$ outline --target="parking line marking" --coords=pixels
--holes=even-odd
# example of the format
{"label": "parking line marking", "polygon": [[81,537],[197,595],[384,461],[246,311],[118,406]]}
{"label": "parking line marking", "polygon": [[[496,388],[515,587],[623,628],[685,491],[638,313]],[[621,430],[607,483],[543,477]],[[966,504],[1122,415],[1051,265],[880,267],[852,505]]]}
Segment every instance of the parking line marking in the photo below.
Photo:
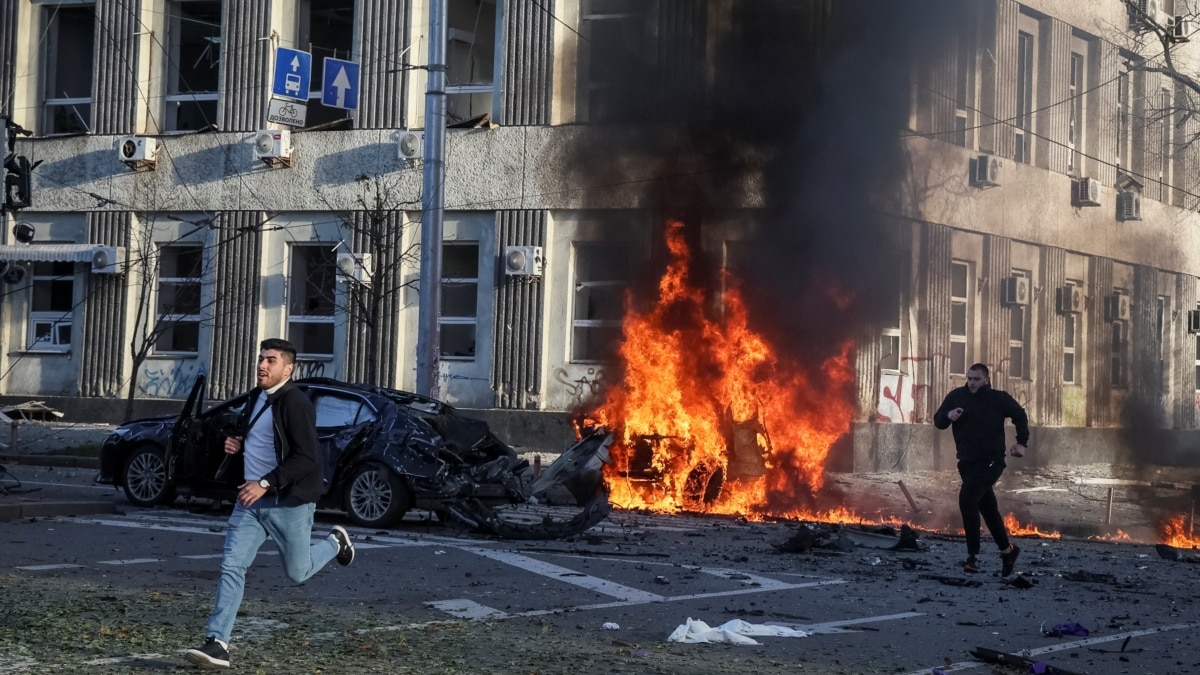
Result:
{"label": "parking line marking", "polygon": [[[1184,623],[1124,632],[1110,635],[1091,637],[1081,640],[1054,644],[1043,647],[1027,649],[1013,652],[1026,658],[1039,655],[1072,649],[1088,645],[1099,644],[1135,637],[1178,630],[1185,630],[1200,627],[1200,623]],[[942,668],[948,672],[972,669],[991,665],[978,661],[964,661],[951,664]],[[926,668],[911,671],[905,675],[926,675],[930,669]]]}
{"label": "parking line marking", "polygon": [[41,571],[59,569],[64,569],[77,568],[82,566],[75,564],[46,564],[44,565],[22,566],[15,567],[15,569],[30,571]]}
{"label": "parking line marking", "polygon": [[461,550],[494,560],[565,583],[630,602],[644,603],[662,601],[663,596],[619,584],[589,575],[581,575],[577,571],[508,551],[495,550],[465,545]]}
{"label": "parking line marking", "polygon": [[504,619],[509,617],[508,613],[465,599],[448,600],[425,602],[424,604],[462,619],[470,620],[491,619]]}
{"label": "parking line marking", "polygon": [[122,565],[141,564],[158,562],[162,562],[162,559],[148,558],[140,558],[136,559],[109,560],[105,561],[97,561],[97,564],[112,565]]}
{"label": "parking line marking", "polygon": [[783,624],[790,628],[822,634],[830,634],[851,633],[856,631],[846,629],[845,626],[855,626],[861,624],[920,617],[925,615],[924,613],[912,612],[905,612],[896,614],[884,615],[811,624]]}

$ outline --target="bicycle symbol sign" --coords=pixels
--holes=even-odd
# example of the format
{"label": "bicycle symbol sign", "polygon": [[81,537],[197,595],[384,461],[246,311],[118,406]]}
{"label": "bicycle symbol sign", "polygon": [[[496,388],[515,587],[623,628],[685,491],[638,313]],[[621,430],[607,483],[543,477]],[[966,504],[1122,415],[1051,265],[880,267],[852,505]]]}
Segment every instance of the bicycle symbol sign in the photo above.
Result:
{"label": "bicycle symbol sign", "polygon": [[306,104],[277,98],[272,98],[269,103],[267,121],[297,127],[305,126],[306,110]]}

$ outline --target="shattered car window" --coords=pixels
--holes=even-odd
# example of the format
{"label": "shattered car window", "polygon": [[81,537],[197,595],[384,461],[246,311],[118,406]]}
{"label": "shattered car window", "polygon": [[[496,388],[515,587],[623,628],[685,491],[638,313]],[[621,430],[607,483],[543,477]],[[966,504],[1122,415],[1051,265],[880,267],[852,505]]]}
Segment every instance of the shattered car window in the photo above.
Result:
{"label": "shattered car window", "polygon": [[315,397],[314,404],[316,411],[316,427],[321,428],[351,426],[374,420],[375,416],[373,411],[360,399],[338,396],[322,392]]}

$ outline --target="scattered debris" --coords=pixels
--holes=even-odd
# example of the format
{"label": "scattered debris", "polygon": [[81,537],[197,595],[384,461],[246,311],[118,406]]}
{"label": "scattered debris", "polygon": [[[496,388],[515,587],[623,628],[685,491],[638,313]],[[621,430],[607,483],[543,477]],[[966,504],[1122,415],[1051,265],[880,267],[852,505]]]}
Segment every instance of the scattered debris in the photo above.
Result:
{"label": "scattered debris", "polygon": [[711,627],[703,621],[693,619],[689,617],[686,622],[675,629],[666,640],[670,642],[695,643],[727,643],[743,645],[756,645],[761,644],[752,637],[776,636],[783,637],[808,637],[812,633],[782,626],[749,623],[739,619],[733,619],[715,628]]}
{"label": "scattered debris", "polygon": [[963,578],[929,574],[921,574],[918,578],[937,581],[945,585],[961,587],[980,587],[984,584],[981,581]]}
{"label": "scattered debris", "polygon": [[1003,580],[1006,585],[1021,589],[1029,589],[1039,583],[1036,578],[1031,578],[1023,574],[1019,573],[1017,575]]}
{"label": "scattered debris", "polygon": [[1114,575],[1105,573],[1094,573],[1082,571],[1070,573],[1062,575],[1062,578],[1072,581],[1096,583],[1102,583],[1116,585],[1117,581]]}
{"label": "scattered debris", "polygon": [[1081,636],[1087,637],[1090,633],[1089,630],[1077,622],[1065,622],[1067,623],[1057,624],[1048,630],[1044,629],[1044,622],[1042,625],[1042,634],[1048,637]]}
{"label": "scattered debris", "polygon": [[978,647],[970,652],[975,657],[986,662],[1004,665],[1015,665],[1027,670],[1025,672],[1049,675],[1080,675],[1076,672],[1061,669],[1047,664],[1014,654],[1002,652],[981,647]]}
{"label": "scattered debris", "polygon": [[1126,649],[1133,636],[1127,636],[1124,641],[1123,641],[1119,650],[1114,650],[1099,648],[1089,647],[1089,651],[1097,653],[1111,653],[1115,654],[1126,653],[1135,653],[1145,651],[1145,649],[1140,647],[1132,649]]}
{"label": "scattered debris", "polygon": [[1179,561],[1183,559],[1183,553],[1177,549],[1169,545],[1160,543],[1155,545],[1155,549],[1161,558],[1174,561]]}
{"label": "scattered debris", "polygon": [[606,622],[602,624],[602,629],[607,630],[619,630],[620,628],[619,624],[612,622]]}

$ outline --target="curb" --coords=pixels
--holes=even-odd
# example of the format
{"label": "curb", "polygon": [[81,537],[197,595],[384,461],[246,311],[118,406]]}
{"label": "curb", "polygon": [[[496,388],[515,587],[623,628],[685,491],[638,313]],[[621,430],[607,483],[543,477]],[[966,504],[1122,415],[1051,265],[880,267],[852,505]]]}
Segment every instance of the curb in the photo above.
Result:
{"label": "curb", "polygon": [[41,518],[59,516],[70,516],[117,513],[117,503],[110,501],[90,501],[88,502],[64,502],[0,504],[0,523],[29,518]]}
{"label": "curb", "polygon": [[15,465],[84,468],[99,468],[99,458],[94,457],[59,455],[18,455],[0,454],[0,463],[6,463]]}

